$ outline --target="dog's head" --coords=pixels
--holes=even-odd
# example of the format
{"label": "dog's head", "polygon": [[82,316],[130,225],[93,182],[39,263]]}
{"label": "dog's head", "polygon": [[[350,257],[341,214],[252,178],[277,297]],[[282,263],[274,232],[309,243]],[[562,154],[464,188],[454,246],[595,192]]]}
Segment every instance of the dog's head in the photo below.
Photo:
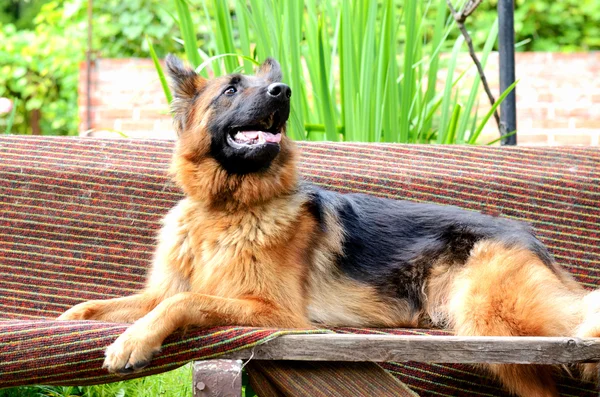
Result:
{"label": "dog's head", "polygon": [[[282,76],[278,62],[269,58],[260,67],[254,76],[234,74],[212,79],[204,79],[174,56],[169,55],[166,62],[173,93],[172,111],[179,140],[173,167],[176,179],[188,194],[199,196],[196,188],[202,179],[207,179],[203,184],[211,180],[212,185],[203,187],[219,190],[220,200],[228,199],[224,195],[232,195],[236,189],[238,196],[251,188],[243,185],[271,184],[284,173],[286,167],[293,168],[293,145],[286,136],[286,125],[290,112],[291,89],[281,82]],[[183,166],[190,169],[185,178],[181,177],[184,172]]]}

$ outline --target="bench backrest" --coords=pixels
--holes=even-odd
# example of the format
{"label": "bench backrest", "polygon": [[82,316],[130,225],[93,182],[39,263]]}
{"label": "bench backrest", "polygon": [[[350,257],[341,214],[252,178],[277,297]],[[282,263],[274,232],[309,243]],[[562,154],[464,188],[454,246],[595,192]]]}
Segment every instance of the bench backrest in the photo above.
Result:
{"label": "bench backrest", "polygon": [[[150,260],[160,219],[182,196],[165,174],[174,143],[168,141],[2,136],[0,142],[0,319],[54,317],[81,300],[115,297],[133,293],[142,287]],[[590,288],[598,285],[600,278],[600,150],[591,148],[515,148],[342,143],[299,143],[302,154],[300,172],[305,178],[323,186],[343,192],[363,192],[385,197],[450,204],[491,214],[507,216],[530,222],[543,242],[547,244],[556,258]]]}

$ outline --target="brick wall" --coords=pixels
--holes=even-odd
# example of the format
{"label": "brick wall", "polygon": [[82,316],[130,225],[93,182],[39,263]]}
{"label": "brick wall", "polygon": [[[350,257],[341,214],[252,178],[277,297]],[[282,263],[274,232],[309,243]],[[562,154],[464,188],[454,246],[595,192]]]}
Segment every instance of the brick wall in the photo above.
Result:
{"label": "brick wall", "polygon": [[[516,53],[517,77],[520,81],[517,87],[518,140],[520,145],[600,145],[600,53],[559,54],[555,53]],[[80,131],[84,134],[111,136],[120,132],[130,137],[174,138],[166,101],[151,60],[147,59],[99,59],[92,71],[91,110],[93,131],[86,131],[86,112],[87,108],[85,90],[86,72],[84,63],[81,68],[79,90]],[[492,54],[485,70],[494,93],[498,91],[498,54]],[[481,138],[481,142],[486,142],[498,136],[493,118]],[[479,102],[486,105],[487,99],[483,96]],[[470,64],[466,57],[463,64]],[[481,114],[486,106],[482,106]]]}
{"label": "brick wall", "polygon": [[80,121],[79,130],[81,135],[106,136],[117,136],[121,133],[129,137],[175,138],[166,100],[155,69],[151,59],[98,59],[92,69],[91,90],[91,130],[88,130],[87,122],[86,83],[87,75],[86,64],[82,63],[80,67],[78,104]]}

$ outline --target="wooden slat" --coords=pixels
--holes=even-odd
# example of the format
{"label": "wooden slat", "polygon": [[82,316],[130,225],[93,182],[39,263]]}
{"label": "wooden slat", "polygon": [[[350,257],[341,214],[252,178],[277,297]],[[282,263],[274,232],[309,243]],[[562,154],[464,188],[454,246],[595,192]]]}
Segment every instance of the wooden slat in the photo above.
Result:
{"label": "wooden slat", "polygon": [[562,364],[600,361],[600,338],[542,337],[472,337],[438,336],[364,335],[332,334],[311,335],[285,335],[261,345],[218,357],[225,358],[264,360],[354,361],[363,361],[386,362],[390,361],[405,362],[409,361],[439,363],[477,363]]}

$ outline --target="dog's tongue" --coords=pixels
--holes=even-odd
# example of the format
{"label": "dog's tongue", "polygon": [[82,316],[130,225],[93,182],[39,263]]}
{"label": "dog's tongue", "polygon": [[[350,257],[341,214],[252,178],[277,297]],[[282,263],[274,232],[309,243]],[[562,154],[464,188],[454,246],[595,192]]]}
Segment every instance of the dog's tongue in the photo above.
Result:
{"label": "dog's tongue", "polygon": [[[240,131],[236,134],[236,138],[242,138],[242,140],[247,141],[253,140],[258,139],[256,140],[274,143],[279,143],[281,140],[281,133],[273,134],[268,132],[262,131]],[[242,137],[239,136],[242,135]]]}

